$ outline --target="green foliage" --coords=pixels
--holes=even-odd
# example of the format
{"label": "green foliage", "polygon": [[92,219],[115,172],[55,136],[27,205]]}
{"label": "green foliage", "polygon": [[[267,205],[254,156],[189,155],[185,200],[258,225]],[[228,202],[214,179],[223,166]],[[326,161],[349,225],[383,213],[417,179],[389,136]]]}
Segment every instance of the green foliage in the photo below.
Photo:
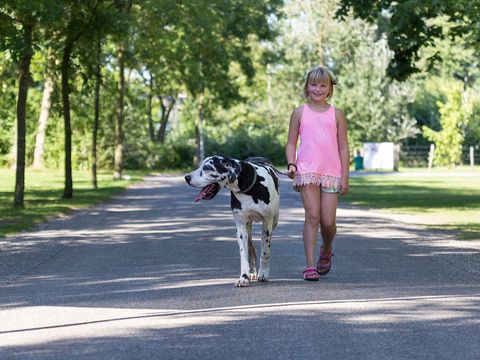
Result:
{"label": "green foliage", "polygon": [[169,141],[164,144],[158,144],[150,143],[149,146],[148,156],[145,161],[147,168],[164,170],[169,169],[177,169],[188,170],[194,167],[193,159],[195,152],[195,148],[194,144],[190,144],[187,142]]}
{"label": "green foliage", "polygon": [[462,93],[461,87],[455,83],[451,83],[446,91],[447,99],[445,103],[438,102],[439,111],[441,116],[440,123],[442,128],[438,131],[433,130],[425,126],[423,128],[423,133],[426,138],[435,143],[436,147],[434,163],[438,165],[453,166],[461,164],[462,147],[464,139],[464,131],[465,127],[468,123],[471,116],[473,105],[468,93]]}
{"label": "green foliage", "polygon": [[[352,0],[340,0],[341,6],[337,14],[341,18],[345,19],[352,9],[355,16],[376,24],[381,32],[387,35],[389,48],[395,53],[388,65],[387,74],[391,77],[400,81],[405,80],[410,76],[421,71],[417,63],[420,58],[421,49],[430,46],[438,39],[443,39],[446,35],[443,29],[447,28],[449,38],[463,39],[472,47],[478,47],[480,32],[478,25],[478,16],[480,4],[480,0],[467,1],[445,0],[441,1],[421,0],[412,0],[399,2],[394,0],[376,0],[372,1]],[[439,53],[435,53],[427,59],[428,66],[433,66],[441,57]],[[438,22],[438,18],[444,18],[446,22]]]}
{"label": "green foliage", "polygon": [[206,155],[220,154],[239,159],[245,159],[252,156],[259,156],[266,157],[275,164],[282,164],[285,162],[284,147],[270,131],[253,127],[240,128],[230,133],[223,142],[217,142],[215,137],[207,137],[206,146]]}
{"label": "green foliage", "polygon": [[[74,170],[91,168],[94,80],[97,62],[96,45],[100,39],[102,46],[101,64],[100,125],[98,132],[98,166],[105,169],[112,169],[116,109],[118,94],[118,67],[116,43],[121,39],[127,39],[127,87],[124,126],[124,167],[129,168],[192,168],[195,145],[195,120],[198,116],[201,93],[203,98],[206,155],[219,152],[233,157],[264,156],[279,164],[284,162],[284,148],[291,110],[303,103],[302,92],[303,77],[307,69],[319,63],[332,67],[339,81],[333,101],[346,115],[349,125],[349,137],[352,149],[365,141],[425,142],[418,132],[419,127],[426,126],[436,131],[441,129],[438,101],[447,104],[448,98],[440,85],[459,79],[474,93],[480,93],[478,58],[474,49],[467,47],[476,31],[462,34],[462,41],[453,41],[447,36],[469,22],[470,18],[452,24],[450,16],[432,18],[423,5],[417,10],[425,17],[426,25],[443,31],[432,48],[421,46],[417,51],[419,58],[414,64],[421,71],[404,82],[391,81],[386,75],[396,48],[391,43],[393,34],[400,34],[409,21],[408,16],[400,22],[399,14],[409,14],[415,1],[392,8],[392,17],[374,25],[345,13],[346,23],[334,18],[341,1],[318,2],[313,0],[287,1],[282,6],[279,1],[216,1],[173,2],[166,0],[133,1],[132,11],[119,13],[111,1],[97,1],[98,11],[72,51],[70,74],[72,138],[72,163]],[[44,1],[35,2],[40,8],[34,37],[35,51],[31,68],[32,81],[27,104],[27,164],[31,165],[48,51],[50,47],[56,59],[53,69],[55,84],[46,136],[45,165],[52,168],[62,167],[64,160],[64,140],[61,98],[58,76],[68,17],[57,15],[79,8],[78,22],[91,10],[89,1]],[[0,54],[0,166],[11,166],[15,127],[15,111],[18,75],[15,49],[19,49],[18,28],[12,25],[11,16],[27,10],[27,1],[5,1],[0,6],[0,29],[2,49]],[[148,136],[147,97],[151,90],[154,99],[152,113],[158,131],[160,110],[158,96],[173,96],[177,104],[169,120],[164,144],[153,144]],[[476,146],[480,137],[480,107],[478,99],[474,99],[471,119],[462,127],[466,144]],[[362,2],[363,16],[377,23],[381,2]],[[445,61],[430,69],[428,58],[435,58],[437,54]],[[403,38],[395,40],[403,47],[408,45]],[[414,43],[419,39],[415,35],[408,38]],[[46,28],[47,21],[55,21]]]}

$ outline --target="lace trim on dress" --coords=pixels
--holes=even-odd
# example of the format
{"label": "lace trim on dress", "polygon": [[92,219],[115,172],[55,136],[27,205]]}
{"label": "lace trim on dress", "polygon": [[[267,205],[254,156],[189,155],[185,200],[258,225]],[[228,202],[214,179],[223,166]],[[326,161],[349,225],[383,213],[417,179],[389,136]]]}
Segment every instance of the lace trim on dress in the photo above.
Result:
{"label": "lace trim on dress", "polygon": [[298,191],[300,186],[308,185],[309,184],[313,184],[319,186],[323,188],[334,189],[339,189],[341,182],[341,178],[339,177],[328,175],[323,175],[315,173],[307,173],[303,174],[297,174],[294,179],[293,184],[294,189]]}

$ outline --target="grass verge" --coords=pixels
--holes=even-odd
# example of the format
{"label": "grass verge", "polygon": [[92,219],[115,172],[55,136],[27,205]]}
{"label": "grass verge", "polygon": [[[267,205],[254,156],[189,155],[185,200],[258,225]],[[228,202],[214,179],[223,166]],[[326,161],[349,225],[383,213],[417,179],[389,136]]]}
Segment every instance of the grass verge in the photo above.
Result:
{"label": "grass verge", "polygon": [[407,222],[424,225],[432,228],[453,230],[458,232],[458,238],[465,240],[480,240],[480,173],[476,171],[471,172],[454,170],[448,171],[422,171],[408,170],[403,172],[380,175],[356,176],[350,178],[350,192],[342,201],[355,205],[390,213],[409,215]]}
{"label": "grass verge", "polygon": [[112,172],[98,172],[98,188],[94,190],[91,184],[91,173],[86,171],[73,171],[73,185],[74,191],[72,199],[62,199],[64,184],[64,170],[38,170],[26,169],[25,186],[24,209],[13,209],[13,196],[15,177],[14,171],[10,169],[0,169],[0,237],[30,228],[36,224],[43,221],[49,217],[64,214],[73,209],[85,208],[99,203],[108,199],[114,194],[134,183],[139,181],[146,175],[148,171],[124,171],[124,175],[128,174],[132,179],[113,181]]}

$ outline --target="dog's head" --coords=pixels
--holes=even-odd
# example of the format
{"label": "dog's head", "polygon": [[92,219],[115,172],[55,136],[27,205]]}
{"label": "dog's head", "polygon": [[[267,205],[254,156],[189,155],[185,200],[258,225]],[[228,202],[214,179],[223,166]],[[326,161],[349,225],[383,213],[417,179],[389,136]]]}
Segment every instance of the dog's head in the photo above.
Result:
{"label": "dog's head", "polygon": [[196,170],[185,176],[185,179],[188,184],[194,187],[202,188],[194,201],[197,202],[202,199],[209,200],[216,196],[216,195],[222,187],[226,187],[235,181],[239,175],[241,170],[241,167],[238,161],[227,157],[219,156],[212,156],[205,159]]}

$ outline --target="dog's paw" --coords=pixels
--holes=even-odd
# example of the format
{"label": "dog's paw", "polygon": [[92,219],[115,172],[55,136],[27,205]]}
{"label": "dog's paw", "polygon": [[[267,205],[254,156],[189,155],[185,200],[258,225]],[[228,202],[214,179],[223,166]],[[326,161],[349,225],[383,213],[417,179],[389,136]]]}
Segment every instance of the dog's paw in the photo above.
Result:
{"label": "dog's paw", "polygon": [[250,284],[250,280],[248,276],[249,275],[243,274],[234,284],[235,287],[248,287]]}
{"label": "dog's paw", "polygon": [[260,273],[257,279],[258,282],[265,282],[269,281],[269,275],[265,273]]}
{"label": "dog's paw", "polygon": [[257,274],[256,272],[251,272],[253,273],[250,273],[249,277],[251,281],[257,280],[258,279]]}

